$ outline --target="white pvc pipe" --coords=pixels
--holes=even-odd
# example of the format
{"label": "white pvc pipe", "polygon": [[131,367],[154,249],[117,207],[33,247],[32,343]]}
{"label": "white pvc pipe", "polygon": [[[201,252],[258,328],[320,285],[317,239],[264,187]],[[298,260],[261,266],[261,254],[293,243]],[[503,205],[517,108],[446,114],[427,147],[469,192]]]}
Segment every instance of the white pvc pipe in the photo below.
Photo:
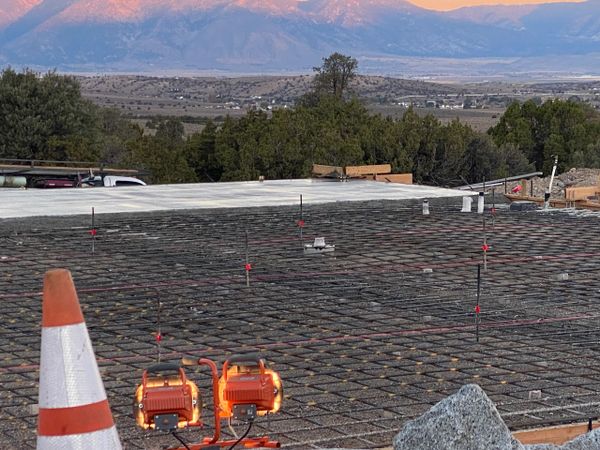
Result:
{"label": "white pvc pipe", "polygon": [[550,181],[548,189],[545,194],[545,198],[544,209],[546,210],[549,208],[551,192],[552,192],[552,186],[558,162],[558,156],[555,156],[555,159],[552,172]]}
{"label": "white pvc pipe", "polygon": [[463,203],[462,207],[461,212],[465,213],[469,213],[472,212],[472,203],[473,199],[470,197],[465,196],[464,198],[463,196]]}
{"label": "white pvc pipe", "polygon": [[482,192],[479,193],[477,208],[477,212],[478,214],[482,214],[484,213],[485,203],[484,193]]}

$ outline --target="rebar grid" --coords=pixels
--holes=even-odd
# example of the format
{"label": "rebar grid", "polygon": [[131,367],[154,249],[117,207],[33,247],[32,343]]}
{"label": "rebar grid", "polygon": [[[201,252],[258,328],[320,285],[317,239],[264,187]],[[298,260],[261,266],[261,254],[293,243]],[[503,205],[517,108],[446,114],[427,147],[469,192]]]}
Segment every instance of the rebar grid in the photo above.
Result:
{"label": "rebar grid", "polygon": [[[600,384],[599,357],[600,314],[594,304],[600,288],[600,237],[595,231],[599,218],[591,215],[498,212],[493,227],[487,223],[488,270],[482,272],[480,344],[475,343],[476,270],[482,259],[481,215],[460,213],[457,199],[454,206],[433,203],[431,215],[423,218],[419,202],[379,202],[303,205],[305,243],[320,235],[336,245],[335,253],[319,257],[303,257],[297,225],[299,208],[263,208],[110,215],[97,210],[95,252],[92,256],[88,216],[0,221],[0,307],[4,319],[0,324],[0,402],[4,419],[0,424],[0,446],[35,447],[36,412],[41,310],[40,290],[44,271],[57,266],[72,270],[113,413],[126,448],[154,448],[177,443],[165,436],[147,434],[135,429],[131,409],[134,391],[144,368],[156,361],[157,300],[161,302],[162,361],[176,361],[183,355],[210,357],[220,362],[233,353],[260,351],[284,379],[285,397],[282,413],[258,423],[257,430],[280,440],[286,448],[349,447],[364,448],[388,445],[403,423],[467,383],[479,383],[495,402],[510,427],[519,428],[585,420],[598,414]],[[204,404],[210,405],[208,377],[189,372],[204,392]],[[245,229],[249,235],[250,288],[245,285]],[[198,431],[181,433],[187,440],[198,440]],[[532,390],[542,390],[542,398],[528,399]],[[558,278],[568,272],[568,281]]]}

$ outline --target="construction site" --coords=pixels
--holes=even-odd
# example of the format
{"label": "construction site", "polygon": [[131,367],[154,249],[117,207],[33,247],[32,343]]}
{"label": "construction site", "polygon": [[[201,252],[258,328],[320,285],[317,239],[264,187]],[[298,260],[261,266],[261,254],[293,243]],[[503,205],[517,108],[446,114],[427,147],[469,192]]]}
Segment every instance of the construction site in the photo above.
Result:
{"label": "construction site", "polygon": [[[497,195],[487,195],[485,212],[461,212],[464,192],[417,187],[401,195],[401,187],[372,182],[288,184],[285,193],[277,183],[238,183],[246,194],[224,192],[218,200],[198,197],[186,203],[160,196],[165,208],[135,208],[144,202],[131,188],[52,193],[14,190],[4,198],[0,228],[0,401],[3,419],[0,423],[0,448],[35,448],[40,357],[41,289],[45,271],[64,267],[71,271],[109,402],[124,449],[161,449],[182,445],[169,434],[138,429],[133,415],[134,395],[145,368],[160,361],[178,364],[182,357],[209,358],[219,363],[235,354],[257,353],[282,377],[284,394],[280,411],[255,423],[253,433],[267,435],[289,449],[331,448],[388,449],[403,426],[467,384],[477,384],[485,391],[512,432],[569,424],[596,424],[600,402],[600,315],[595,301],[600,292],[600,255],[599,212],[571,209],[514,211]],[[202,393],[204,427],[181,430],[180,438],[193,443],[212,432],[210,378],[199,368],[186,368],[187,376],[196,382]],[[304,249],[321,236],[331,247],[331,252],[311,254]],[[193,189],[184,187],[160,190],[194,198]]]}

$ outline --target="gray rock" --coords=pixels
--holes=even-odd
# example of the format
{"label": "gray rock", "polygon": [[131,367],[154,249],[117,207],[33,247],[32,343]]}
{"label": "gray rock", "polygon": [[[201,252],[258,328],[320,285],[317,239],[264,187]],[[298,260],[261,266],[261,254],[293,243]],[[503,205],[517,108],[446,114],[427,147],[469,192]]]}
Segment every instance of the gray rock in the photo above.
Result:
{"label": "gray rock", "polygon": [[600,428],[585,434],[561,446],[547,444],[523,445],[513,437],[500,416],[495,406],[478,385],[466,385],[453,395],[439,402],[422,416],[405,424],[401,431],[395,437],[393,443],[394,450],[600,450]]}
{"label": "gray rock", "polygon": [[523,447],[526,450],[600,450],[600,429],[597,429],[589,433],[584,434],[573,440],[561,446],[546,444],[527,445]]}
{"label": "gray rock", "polygon": [[498,413],[495,406],[480,387],[472,384],[464,386],[455,394],[439,402],[421,417],[407,423],[394,439],[394,450],[525,450],[521,444],[513,439],[510,432]]}
{"label": "gray rock", "polygon": [[561,447],[555,445],[549,444],[536,444],[532,445],[525,445],[524,448],[526,450],[559,450]]}
{"label": "gray rock", "polygon": [[600,450],[600,429],[596,429],[577,438],[569,442],[562,447],[560,447],[560,450]]}
{"label": "gray rock", "polygon": [[525,447],[516,439],[512,438],[511,445],[512,443],[512,449],[510,450],[525,450]]}

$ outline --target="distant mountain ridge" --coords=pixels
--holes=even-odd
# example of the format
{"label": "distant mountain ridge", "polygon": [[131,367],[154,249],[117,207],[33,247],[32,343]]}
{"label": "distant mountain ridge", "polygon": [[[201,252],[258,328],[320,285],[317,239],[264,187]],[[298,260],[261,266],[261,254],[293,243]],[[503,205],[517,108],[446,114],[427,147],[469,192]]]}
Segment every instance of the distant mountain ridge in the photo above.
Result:
{"label": "distant mountain ridge", "polygon": [[[85,71],[151,71],[160,69],[217,70],[252,72],[286,70],[307,71],[332,51],[340,51],[354,56],[384,61],[388,58],[407,57],[471,58],[569,56],[597,53],[600,49],[600,0],[589,0],[584,3],[559,3],[542,5],[475,7],[446,12],[429,11],[402,0],[5,0],[0,7],[0,63],[21,66],[43,67]],[[600,72],[598,57],[593,55],[585,62]]]}
{"label": "distant mountain ridge", "polygon": [[327,22],[339,22],[349,26],[364,23],[365,19],[382,10],[415,10],[419,8],[404,0],[4,0],[8,3],[0,11],[16,11],[12,18],[17,18],[46,4],[45,9],[53,5],[57,13],[56,21],[65,23],[85,21],[102,22],[111,22],[140,21],[159,13],[177,13],[195,11],[208,11],[219,7],[238,8],[265,13],[274,16],[297,16]]}
{"label": "distant mountain ridge", "polygon": [[43,0],[6,0],[4,3],[0,4],[0,28],[7,25],[16,20],[25,14],[29,11]]}

